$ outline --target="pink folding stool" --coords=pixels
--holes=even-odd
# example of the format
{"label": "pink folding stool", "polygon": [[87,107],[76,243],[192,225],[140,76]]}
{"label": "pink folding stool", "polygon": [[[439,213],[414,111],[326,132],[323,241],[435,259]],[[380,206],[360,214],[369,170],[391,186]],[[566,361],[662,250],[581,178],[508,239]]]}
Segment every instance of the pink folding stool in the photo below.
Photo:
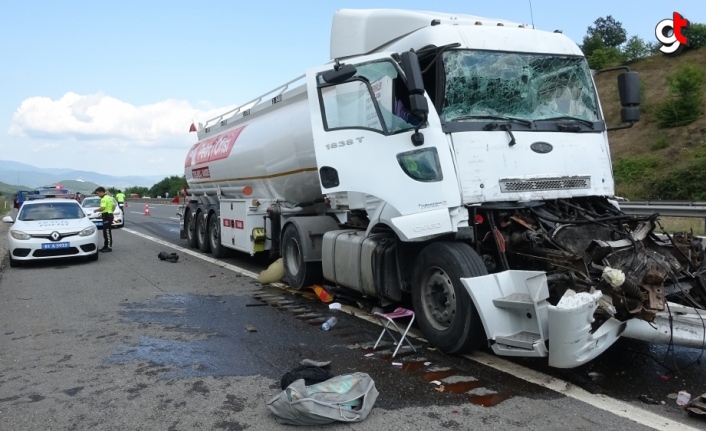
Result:
{"label": "pink folding stool", "polygon": [[[415,314],[413,311],[400,307],[389,313],[383,313],[375,312],[374,315],[380,322],[383,327],[383,329],[373,349],[374,351],[379,344],[384,334],[387,332],[394,341],[397,346],[392,356],[393,359],[405,340],[415,353],[416,351],[415,347],[412,344],[406,337],[407,334],[413,323],[415,318]],[[405,317],[411,317],[408,325],[404,332],[397,326],[394,320]],[[402,334],[399,342],[397,339],[388,328],[391,323],[398,332]]]}

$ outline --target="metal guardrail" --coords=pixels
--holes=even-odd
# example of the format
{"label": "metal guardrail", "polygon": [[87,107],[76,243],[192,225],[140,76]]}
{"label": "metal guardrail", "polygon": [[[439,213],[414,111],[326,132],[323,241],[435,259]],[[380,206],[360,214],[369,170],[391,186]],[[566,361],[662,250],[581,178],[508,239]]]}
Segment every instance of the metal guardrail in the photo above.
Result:
{"label": "metal guardrail", "polygon": [[656,212],[663,216],[678,217],[685,217],[706,218],[706,202],[678,201],[628,201],[626,202],[619,202],[620,209],[627,214],[640,215],[649,215]]}
{"label": "metal guardrail", "polygon": [[704,231],[706,231],[706,202],[682,201],[624,201],[626,202],[619,202],[620,209],[627,214],[634,215],[650,215],[654,213],[658,213],[662,216],[669,217],[681,217],[704,218]]}

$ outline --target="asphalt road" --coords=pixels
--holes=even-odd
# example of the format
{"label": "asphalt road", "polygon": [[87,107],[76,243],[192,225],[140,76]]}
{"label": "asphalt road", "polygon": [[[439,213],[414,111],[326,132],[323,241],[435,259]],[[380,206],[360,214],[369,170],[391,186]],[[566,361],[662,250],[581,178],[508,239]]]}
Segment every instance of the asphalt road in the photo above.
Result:
{"label": "asphalt road", "polygon": [[[19,268],[2,268],[0,283],[0,429],[236,430],[293,429],[277,423],[266,407],[266,401],[280,391],[279,379],[306,358],[329,362],[333,373],[366,372],[373,377],[380,395],[370,416],[360,424],[333,424],[326,429],[389,430],[483,429],[578,430],[706,429],[705,421],[687,417],[667,395],[673,388],[696,388],[706,380],[694,382],[683,376],[703,366],[694,366],[664,379],[664,370],[655,370],[650,359],[627,364],[624,349],[646,349],[635,357],[661,353],[646,343],[633,343],[610,352],[591,378],[589,368],[556,374],[546,374],[540,361],[506,361],[483,352],[467,357],[443,355],[417,339],[417,352],[406,351],[393,361],[389,343],[374,353],[371,348],[381,328],[352,314],[366,315],[352,307],[336,313],[339,323],[329,332],[320,331],[319,324],[334,313],[312,295],[258,284],[249,271],[260,271],[266,264],[243,255],[214,262],[193,251],[180,249],[175,206],[152,206],[149,217],[128,207],[126,229],[115,233],[114,253],[101,255],[99,262],[55,261]],[[624,398],[604,388],[632,385],[643,390]],[[180,253],[180,260],[175,264],[156,259],[160,251]],[[637,396],[655,390],[656,406],[637,400]],[[4,256],[7,225],[0,225],[0,256]],[[566,376],[585,380],[566,383]]]}

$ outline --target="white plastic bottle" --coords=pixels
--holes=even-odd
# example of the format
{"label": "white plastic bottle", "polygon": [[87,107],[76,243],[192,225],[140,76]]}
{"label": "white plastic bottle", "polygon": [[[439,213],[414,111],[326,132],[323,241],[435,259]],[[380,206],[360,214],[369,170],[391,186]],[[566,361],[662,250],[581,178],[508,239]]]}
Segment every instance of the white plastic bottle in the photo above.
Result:
{"label": "white plastic bottle", "polygon": [[337,322],[337,318],[335,317],[331,317],[321,325],[321,329],[325,331],[327,331],[334,326]]}

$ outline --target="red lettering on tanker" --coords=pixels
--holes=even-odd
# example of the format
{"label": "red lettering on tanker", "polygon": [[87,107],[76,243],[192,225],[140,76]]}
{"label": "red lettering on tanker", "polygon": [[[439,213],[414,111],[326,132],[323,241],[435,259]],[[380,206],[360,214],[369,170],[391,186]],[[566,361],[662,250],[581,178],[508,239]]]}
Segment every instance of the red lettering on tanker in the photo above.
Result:
{"label": "red lettering on tanker", "polygon": [[210,171],[209,167],[204,167],[202,168],[192,169],[192,178],[195,179],[206,179],[210,178]]}
{"label": "red lettering on tanker", "polygon": [[244,222],[241,220],[235,220],[235,228],[238,229],[244,229]]}
{"label": "red lettering on tanker", "polygon": [[196,152],[196,148],[197,148],[199,144],[194,144],[191,148],[186,158],[184,167],[190,167],[192,164],[193,157]]}
{"label": "red lettering on tanker", "polygon": [[201,142],[192,148],[187,159],[185,167],[190,166],[193,159],[193,164],[197,165],[223,159],[228,157],[239,135],[246,126],[241,127]]}

